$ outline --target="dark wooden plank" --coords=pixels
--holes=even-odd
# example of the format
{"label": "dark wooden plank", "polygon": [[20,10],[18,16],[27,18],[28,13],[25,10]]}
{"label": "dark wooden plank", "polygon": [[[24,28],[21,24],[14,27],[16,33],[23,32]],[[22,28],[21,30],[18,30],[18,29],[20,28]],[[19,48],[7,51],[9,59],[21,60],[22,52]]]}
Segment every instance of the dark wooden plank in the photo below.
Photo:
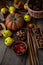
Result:
{"label": "dark wooden plank", "polygon": [[0,63],[1,63],[6,50],[6,46],[5,46],[2,38],[0,38]]}
{"label": "dark wooden plank", "polygon": [[29,56],[27,56],[26,65],[30,65],[29,58]]}
{"label": "dark wooden plank", "polygon": [[43,65],[43,48],[41,51],[39,48],[38,52],[39,56],[38,54],[39,60],[40,65]]}
{"label": "dark wooden plank", "polygon": [[7,50],[6,54],[5,55],[1,65],[13,65],[11,64],[16,65],[25,65],[26,63],[25,64],[26,60],[25,62],[26,58],[26,55],[20,56],[16,55],[12,49],[8,47]]}

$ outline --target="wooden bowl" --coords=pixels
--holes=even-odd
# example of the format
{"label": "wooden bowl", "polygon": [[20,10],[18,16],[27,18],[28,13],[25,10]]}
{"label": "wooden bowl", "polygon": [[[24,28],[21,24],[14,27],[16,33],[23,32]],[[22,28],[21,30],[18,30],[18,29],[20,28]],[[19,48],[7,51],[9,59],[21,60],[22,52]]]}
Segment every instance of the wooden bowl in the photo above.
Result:
{"label": "wooden bowl", "polygon": [[[23,41],[18,41],[14,43],[14,44],[12,48],[17,55],[22,55],[26,53],[27,50],[27,44],[24,42]],[[18,49],[19,49],[20,52],[20,48],[19,48],[20,47],[20,44],[23,44],[25,48],[25,51],[23,53],[17,53]],[[19,45],[19,47],[17,47],[17,45]],[[15,50],[17,50],[15,51]],[[16,46],[16,47],[15,47]],[[23,47],[22,47],[23,48]]]}
{"label": "wooden bowl", "polygon": [[[31,16],[35,18],[43,18],[43,11],[35,11],[31,9],[30,8],[28,5],[28,12],[30,15]],[[28,3],[30,1],[27,1],[27,5]]]}

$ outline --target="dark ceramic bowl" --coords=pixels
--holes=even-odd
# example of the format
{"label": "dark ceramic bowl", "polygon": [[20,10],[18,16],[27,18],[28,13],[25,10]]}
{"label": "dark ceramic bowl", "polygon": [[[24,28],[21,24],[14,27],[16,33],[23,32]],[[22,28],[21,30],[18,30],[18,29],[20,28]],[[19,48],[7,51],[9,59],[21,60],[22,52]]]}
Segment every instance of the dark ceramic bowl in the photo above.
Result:
{"label": "dark ceramic bowl", "polygon": [[26,53],[27,49],[27,44],[26,43],[22,41],[19,41],[15,43],[12,48],[13,48],[14,52],[18,55],[22,55]]}

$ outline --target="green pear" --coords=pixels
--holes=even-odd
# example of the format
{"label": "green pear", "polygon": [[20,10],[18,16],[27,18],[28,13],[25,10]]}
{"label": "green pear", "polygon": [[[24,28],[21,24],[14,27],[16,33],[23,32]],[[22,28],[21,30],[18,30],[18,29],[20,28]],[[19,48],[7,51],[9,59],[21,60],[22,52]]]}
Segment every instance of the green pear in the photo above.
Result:
{"label": "green pear", "polygon": [[6,14],[8,12],[7,8],[3,7],[5,8],[1,8],[1,13]]}
{"label": "green pear", "polygon": [[30,22],[31,20],[31,16],[27,14],[24,15],[24,19],[26,22]]}
{"label": "green pear", "polygon": [[3,36],[6,37],[10,37],[12,34],[13,33],[9,30],[5,30],[3,33]]}
{"label": "green pear", "polygon": [[9,9],[10,14],[13,14],[15,12],[16,8],[12,6],[10,6]]}
{"label": "green pear", "polygon": [[5,39],[5,45],[7,46],[11,46],[13,44],[14,40],[13,38],[9,37]]}
{"label": "green pear", "polygon": [[24,5],[24,9],[27,10],[28,10],[28,6],[26,2]]}

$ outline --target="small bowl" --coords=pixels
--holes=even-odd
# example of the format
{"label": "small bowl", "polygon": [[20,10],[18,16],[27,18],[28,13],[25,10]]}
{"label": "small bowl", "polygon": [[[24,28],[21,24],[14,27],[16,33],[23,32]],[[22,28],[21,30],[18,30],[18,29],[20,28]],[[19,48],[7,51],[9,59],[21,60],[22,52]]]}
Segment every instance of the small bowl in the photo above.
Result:
{"label": "small bowl", "polygon": [[[43,18],[43,11],[35,11],[31,9],[30,8],[28,5],[28,12],[30,15],[31,16],[35,18]],[[29,2],[30,1],[27,1],[27,5]]]}
{"label": "small bowl", "polygon": [[13,49],[16,54],[18,55],[22,55],[26,53],[27,49],[27,44],[26,43],[22,41],[20,41],[16,42],[13,46]]}

